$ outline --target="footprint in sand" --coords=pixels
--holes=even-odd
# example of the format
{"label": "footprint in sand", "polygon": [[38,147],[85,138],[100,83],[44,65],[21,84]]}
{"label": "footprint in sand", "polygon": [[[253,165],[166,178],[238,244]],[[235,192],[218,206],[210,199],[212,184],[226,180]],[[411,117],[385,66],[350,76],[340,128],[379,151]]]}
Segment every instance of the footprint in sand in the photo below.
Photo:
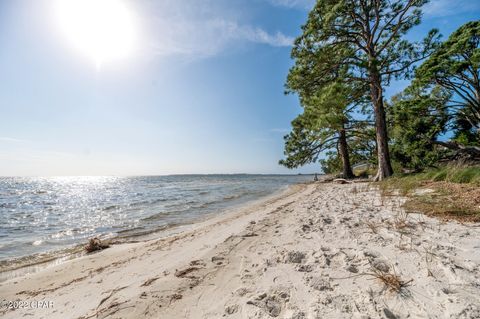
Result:
{"label": "footprint in sand", "polygon": [[239,309],[239,305],[235,304],[227,306],[225,308],[225,313],[229,315],[231,315],[237,313]]}
{"label": "footprint in sand", "polygon": [[307,278],[307,283],[308,281],[309,286],[316,290],[321,291],[332,291],[333,289],[331,285],[331,279],[328,277],[322,277],[314,276],[316,277],[311,277]]}
{"label": "footprint in sand", "polygon": [[290,296],[288,291],[283,290],[279,289],[280,290],[272,290],[269,294],[265,293],[261,294],[252,300],[247,301],[247,305],[253,305],[262,309],[267,312],[270,316],[274,317],[278,317],[281,313],[284,307],[286,302],[288,301]]}
{"label": "footprint in sand", "polygon": [[306,253],[298,251],[291,251],[289,252],[288,252],[285,258],[285,263],[302,263],[302,262],[306,257]]}

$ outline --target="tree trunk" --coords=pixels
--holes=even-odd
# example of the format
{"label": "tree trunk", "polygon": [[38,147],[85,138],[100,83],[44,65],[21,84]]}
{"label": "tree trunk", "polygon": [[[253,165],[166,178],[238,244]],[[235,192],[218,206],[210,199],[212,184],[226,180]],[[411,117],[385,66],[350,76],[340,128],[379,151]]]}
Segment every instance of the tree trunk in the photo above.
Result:
{"label": "tree trunk", "polygon": [[339,141],[338,139],[339,147],[339,151],[342,162],[343,168],[343,172],[342,174],[344,179],[350,179],[354,177],[354,175],[351,166],[348,148],[345,129],[341,129],[339,132]]}
{"label": "tree trunk", "polygon": [[383,92],[381,82],[381,77],[376,67],[372,67],[370,74],[370,83],[371,97],[374,109],[375,119],[376,137],[378,164],[378,169],[377,174],[374,179],[376,181],[381,181],[393,174],[390,157],[388,143],[388,137],[385,110],[383,100]]}

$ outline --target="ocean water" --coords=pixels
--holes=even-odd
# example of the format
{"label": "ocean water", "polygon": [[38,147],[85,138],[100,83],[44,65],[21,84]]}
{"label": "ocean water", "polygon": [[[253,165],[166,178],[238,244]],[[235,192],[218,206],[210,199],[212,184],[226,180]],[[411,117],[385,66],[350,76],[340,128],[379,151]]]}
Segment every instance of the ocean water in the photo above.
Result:
{"label": "ocean water", "polygon": [[41,256],[56,251],[64,250],[84,243],[92,236],[126,238],[160,230],[177,225],[191,223],[205,216],[220,213],[231,207],[266,196],[293,184],[312,180],[312,176],[258,175],[184,175],[180,176],[136,177],[59,177],[43,178],[9,177],[0,178],[0,266],[27,256]]}

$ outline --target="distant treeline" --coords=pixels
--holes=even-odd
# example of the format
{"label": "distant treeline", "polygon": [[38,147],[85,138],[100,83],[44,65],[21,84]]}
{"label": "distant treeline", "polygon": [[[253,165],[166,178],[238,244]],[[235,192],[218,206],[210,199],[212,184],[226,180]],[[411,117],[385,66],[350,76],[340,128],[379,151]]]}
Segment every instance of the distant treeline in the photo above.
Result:
{"label": "distant treeline", "polygon": [[[405,35],[410,29],[421,23],[421,8],[427,0],[318,0],[302,30],[302,35],[296,39],[292,52],[295,63],[290,70],[286,83],[286,93],[298,94],[304,112],[292,121],[292,130],[285,138],[285,158],[279,162],[290,169],[320,160],[325,173],[341,171],[346,179],[353,177],[352,163],[369,163],[377,167],[376,180],[382,180],[392,175],[395,169],[420,170],[444,160],[480,160],[480,21],[469,22],[462,26],[443,42],[438,30],[432,29],[421,42],[406,41]],[[411,80],[410,85],[403,91],[388,101],[384,98],[384,88],[389,86],[392,80]],[[441,138],[448,132],[451,139],[447,141]]]}

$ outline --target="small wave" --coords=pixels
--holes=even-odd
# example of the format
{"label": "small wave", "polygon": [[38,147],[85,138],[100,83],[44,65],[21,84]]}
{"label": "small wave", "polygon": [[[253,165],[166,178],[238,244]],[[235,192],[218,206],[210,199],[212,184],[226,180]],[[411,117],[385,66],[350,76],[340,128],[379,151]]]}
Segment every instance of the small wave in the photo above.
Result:
{"label": "small wave", "polygon": [[172,201],[180,199],[178,198],[160,198],[156,199],[150,200],[145,200],[133,202],[129,204],[129,207],[134,207],[146,205],[152,205],[163,202],[171,200]]}
{"label": "small wave", "polygon": [[170,211],[157,213],[153,215],[141,219],[141,221],[153,221],[160,220],[170,215],[178,213],[183,212],[182,210],[178,210],[174,211]]}
{"label": "small wave", "polygon": [[[232,200],[240,198],[251,195],[259,195],[263,193],[263,192],[245,191],[235,194],[229,195],[223,197],[224,200]],[[268,193],[267,191],[266,193]]]}
{"label": "small wave", "polygon": [[201,209],[206,208],[215,203],[217,202],[206,202],[208,203],[204,203],[195,207],[195,208],[199,208]]}
{"label": "small wave", "polygon": [[73,236],[74,233],[72,229],[67,229],[69,230],[63,230],[54,234],[50,235],[49,237],[52,239],[59,239],[68,236]]}
{"label": "small wave", "polygon": [[225,196],[224,195],[223,200],[230,200],[238,198],[242,196],[241,194],[236,194],[238,195],[231,195]]}
{"label": "small wave", "polygon": [[56,202],[52,201],[44,201],[41,203],[45,206],[53,206],[57,204]]}
{"label": "small wave", "polygon": [[160,198],[153,200],[152,200],[147,203],[151,204],[154,204],[167,201],[172,200],[178,200],[178,198],[176,197],[174,198]]}
{"label": "small wave", "polygon": [[216,204],[221,204],[221,203],[230,201],[241,198],[245,196],[254,194],[256,193],[250,192],[244,192],[237,194],[227,195],[218,200],[211,201],[203,203],[200,204],[192,207],[192,208],[196,209],[200,208],[201,209],[207,208]]}
{"label": "small wave", "polygon": [[32,243],[33,246],[39,246],[40,245],[45,241],[41,240],[37,240]]}
{"label": "small wave", "polygon": [[120,235],[121,234],[127,233],[134,232],[144,231],[145,229],[145,227],[140,227],[142,226],[138,227],[137,227],[125,229],[120,230],[116,233]]}
{"label": "small wave", "polygon": [[6,208],[11,209],[16,207],[16,204],[12,203],[0,203],[0,208]]}
{"label": "small wave", "polygon": [[107,211],[116,210],[120,208],[120,206],[118,205],[110,205],[112,206],[108,206],[102,209],[105,211]]}
{"label": "small wave", "polygon": [[55,265],[70,259],[83,255],[83,245],[77,245],[57,250],[44,252],[31,255],[21,256],[8,259],[0,260],[0,282],[16,277],[30,273],[36,272],[48,266],[48,264]]}

